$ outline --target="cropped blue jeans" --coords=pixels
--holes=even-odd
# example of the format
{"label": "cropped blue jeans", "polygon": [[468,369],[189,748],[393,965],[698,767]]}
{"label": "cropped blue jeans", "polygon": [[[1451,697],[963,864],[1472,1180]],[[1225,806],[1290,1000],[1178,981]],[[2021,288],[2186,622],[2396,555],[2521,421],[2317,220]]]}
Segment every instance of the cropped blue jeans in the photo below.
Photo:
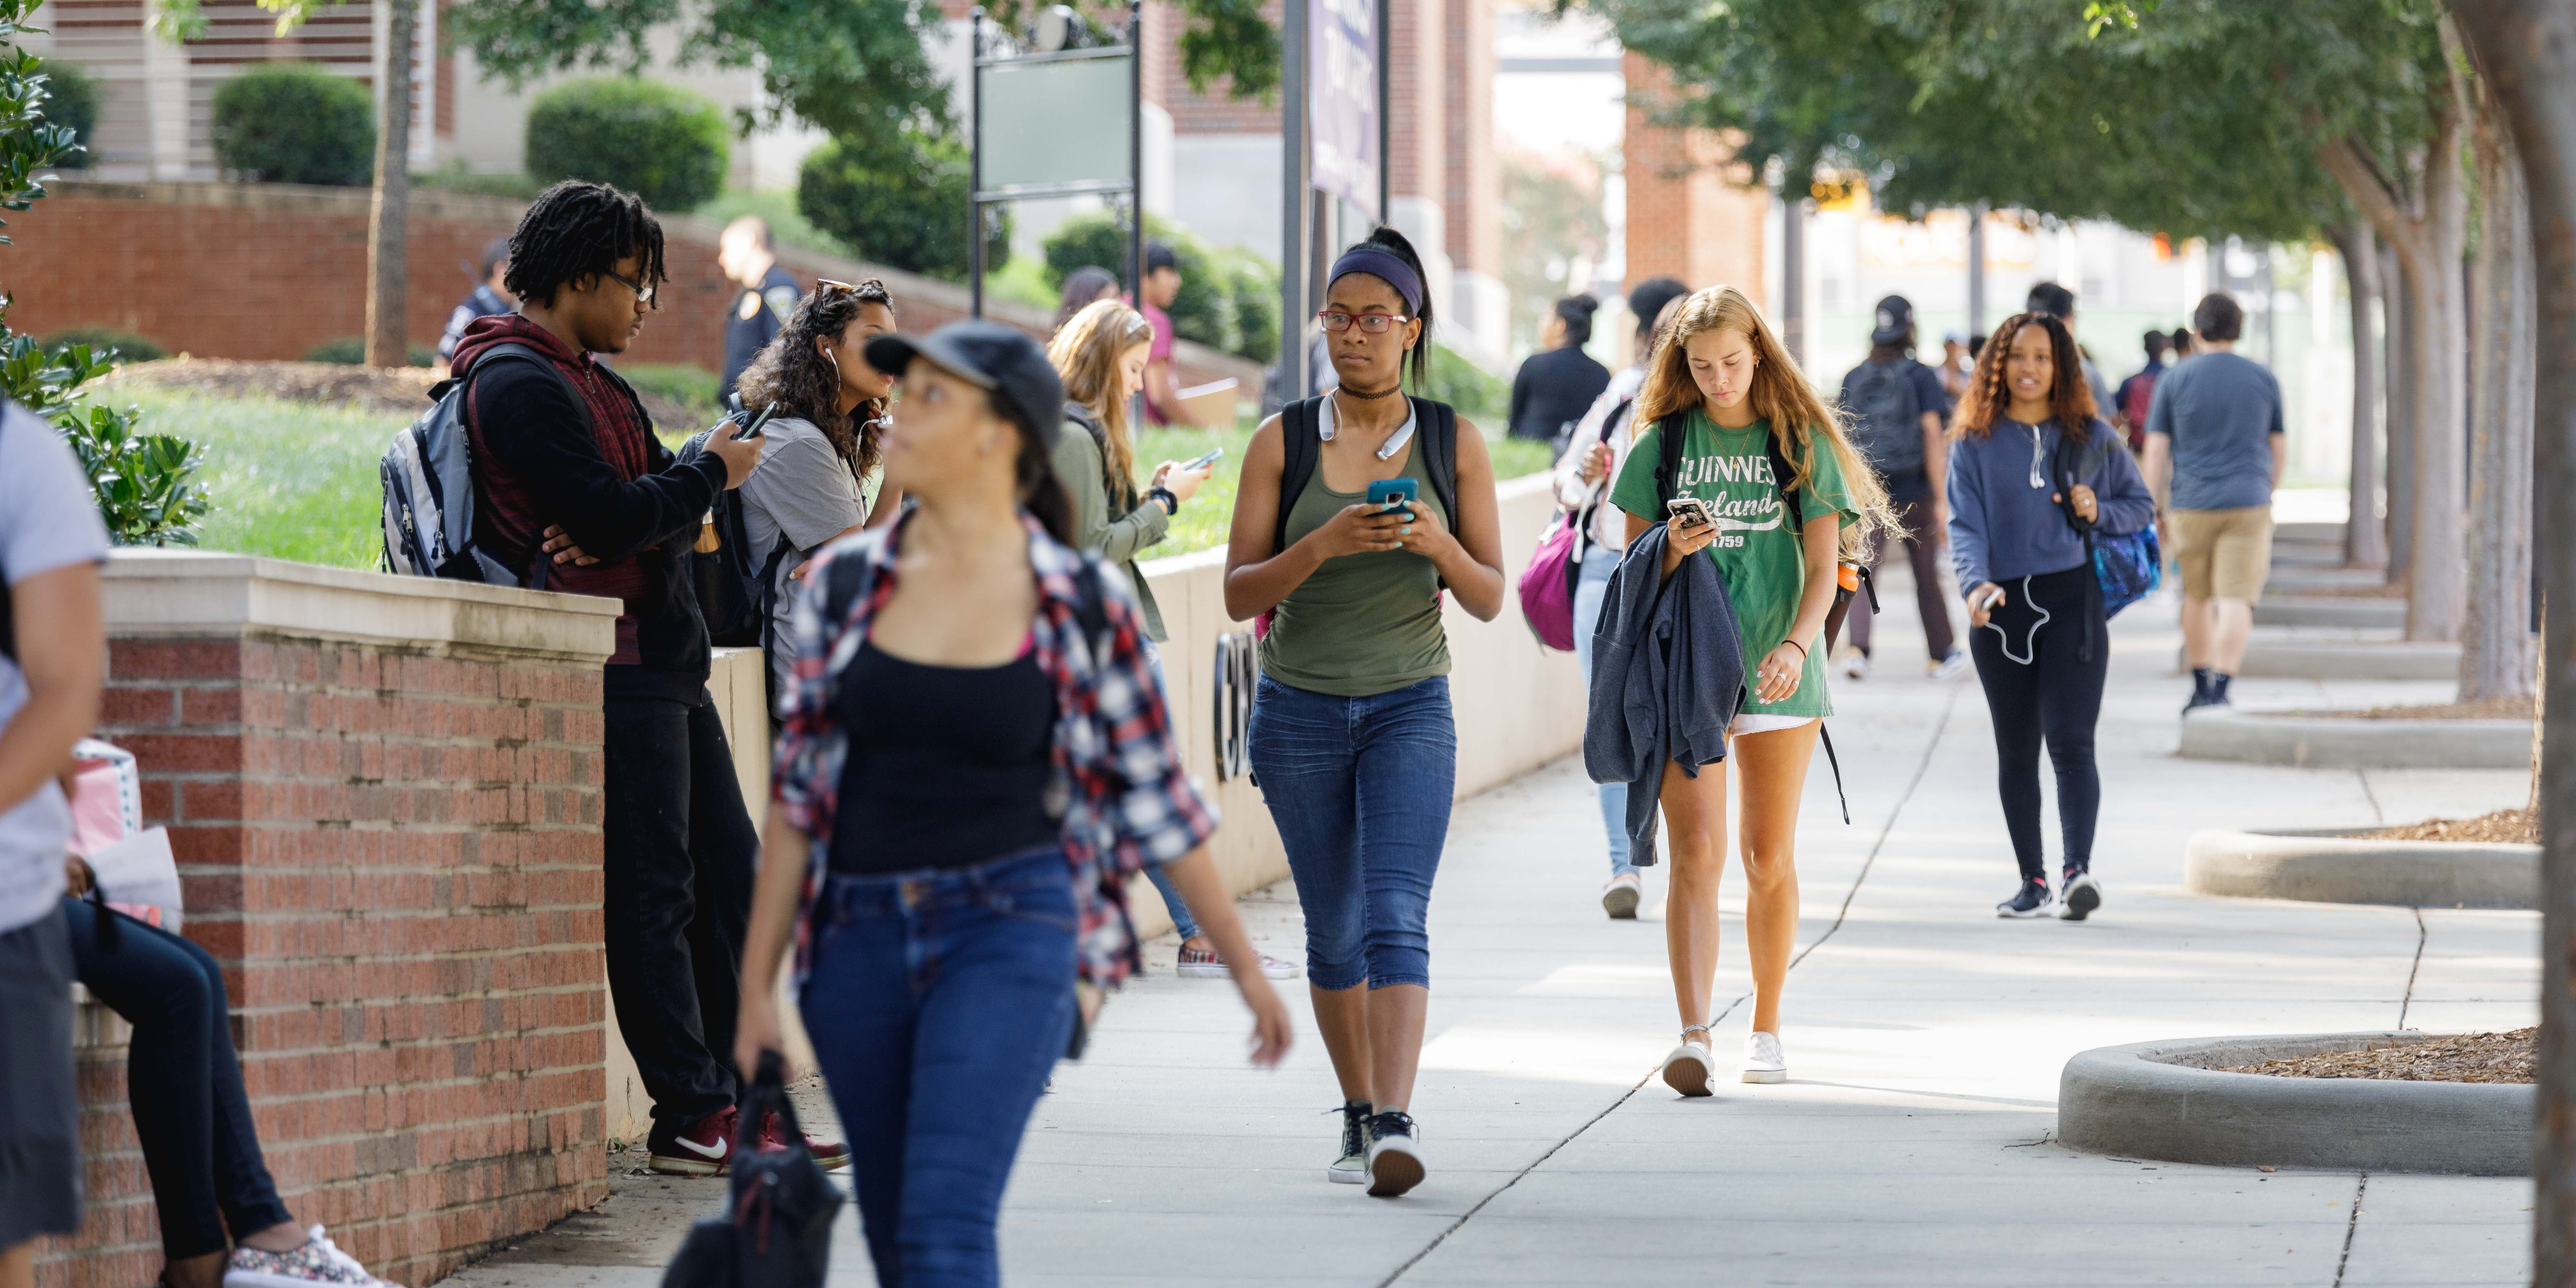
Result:
{"label": "cropped blue jeans", "polygon": [[1428,983],[1427,915],[1429,895],[1445,841],[1455,785],[1456,737],[1447,678],[1433,677],[1390,693],[1344,698],[1295,688],[1265,676],[1259,682],[1248,740],[1251,766],[1283,841],[1305,918],[1309,983],[1324,990]]}

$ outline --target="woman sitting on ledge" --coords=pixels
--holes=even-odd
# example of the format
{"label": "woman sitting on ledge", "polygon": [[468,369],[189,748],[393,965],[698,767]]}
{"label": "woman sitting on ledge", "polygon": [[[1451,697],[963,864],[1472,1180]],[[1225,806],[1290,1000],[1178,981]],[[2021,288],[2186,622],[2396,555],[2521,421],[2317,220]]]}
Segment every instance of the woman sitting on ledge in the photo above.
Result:
{"label": "woman sitting on ledge", "polygon": [[263,1159],[229,1028],[227,999],[219,965],[209,953],[189,940],[79,898],[94,885],[88,864],[75,856],[66,858],[67,897],[63,900],[78,981],[132,1026],[127,1078],[132,1117],[155,1197],[166,1261],[161,1282],[171,1288],[305,1288],[315,1285],[390,1288],[332,1242],[319,1224],[301,1228],[281,1200]]}

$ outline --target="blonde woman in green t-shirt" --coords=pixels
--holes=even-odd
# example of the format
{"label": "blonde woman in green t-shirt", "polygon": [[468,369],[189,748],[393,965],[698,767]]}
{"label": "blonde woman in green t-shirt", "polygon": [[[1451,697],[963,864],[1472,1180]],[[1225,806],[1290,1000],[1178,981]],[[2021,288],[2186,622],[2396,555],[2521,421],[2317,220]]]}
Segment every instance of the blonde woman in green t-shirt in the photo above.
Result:
{"label": "blonde woman in green t-shirt", "polygon": [[[1867,534],[1891,526],[1884,490],[1753,303],[1736,288],[1719,285],[1688,297],[1651,357],[1633,423],[1643,428],[1611,493],[1632,542],[1655,522],[1669,526],[1664,575],[1702,553],[1715,561],[1741,629],[1749,697],[1729,731],[1729,750],[1743,794],[1738,844],[1748,884],[1745,934],[1757,996],[1739,1076],[1746,1082],[1784,1082],[1786,1067],[1779,1035],[1779,1004],[1799,922],[1794,840],[1798,807],[1822,717],[1832,714],[1821,655],[1823,626],[1835,596],[1838,562],[1857,559]],[[1727,810],[1724,773],[1688,774],[1668,763],[1660,793],[1672,863],[1667,920],[1668,952],[1684,1029],[1664,1068],[1664,1081],[1687,1096],[1708,1095],[1714,1072],[1711,1032]],[[1714,524],[1691,524],[1669,517],[1658,471],[1668,433],[1684,435],[1671,494],[1705,501]],[[1790,478],[1778,479],[1773,460],[1785,461]]]}

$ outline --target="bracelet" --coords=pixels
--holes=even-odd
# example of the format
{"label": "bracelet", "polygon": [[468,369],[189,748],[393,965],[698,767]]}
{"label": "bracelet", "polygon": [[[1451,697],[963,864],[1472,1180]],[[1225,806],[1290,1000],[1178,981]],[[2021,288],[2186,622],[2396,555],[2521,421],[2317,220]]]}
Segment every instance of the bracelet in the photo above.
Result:
{"label": "bracelet", "polygon": [[1801,648],[1802,658],[1809,655],[1809,651],[1807,647],[1797,641],[1789,639],[1784,639],[1781,643],[1792,646]]}
{"label": "bracelet", "polygon": [[1180,506],[1179,500],[1169,489],[1158,486],[1151,489],[1148,494],[1148,499],[1161,501],[1167,511],[1167,517],[1176,517]]}

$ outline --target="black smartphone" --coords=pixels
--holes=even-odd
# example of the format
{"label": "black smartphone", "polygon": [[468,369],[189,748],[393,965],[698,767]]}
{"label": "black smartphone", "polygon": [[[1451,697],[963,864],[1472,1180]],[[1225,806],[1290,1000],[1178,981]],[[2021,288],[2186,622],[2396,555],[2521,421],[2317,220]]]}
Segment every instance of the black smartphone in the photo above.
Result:
{"label": "black smartphone", "polygon": [[745,424],[743,428],[733,435],[735,441],[760,436],[767,421],[777,413],[779,404],[773,400],[764,407]]}

